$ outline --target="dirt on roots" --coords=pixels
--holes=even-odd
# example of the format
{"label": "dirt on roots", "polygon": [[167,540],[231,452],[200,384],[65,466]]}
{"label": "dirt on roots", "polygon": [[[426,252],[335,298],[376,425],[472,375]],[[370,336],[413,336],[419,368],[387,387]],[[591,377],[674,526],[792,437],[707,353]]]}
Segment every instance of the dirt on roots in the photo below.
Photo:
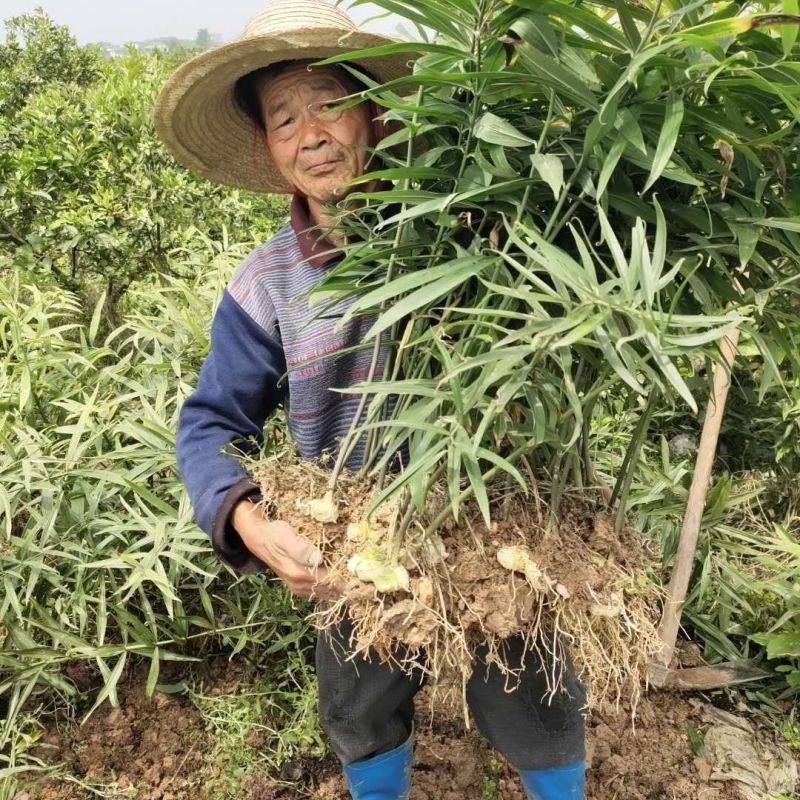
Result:
{"label": "dirt on roots", "polygon": [[[661,594],[654,558],[637,531],[627,526],[617,535],[611,517],[582,499],[563,502],[556,530],[542,502],[513,496],[493,499],[495,520],[488,528],[474,507],[467,507],[459,525],[450,520],[434,536],[424,533],[425,518],[413,524],[400,545],[392,532],[399,511],[390,504],[381,506],[367,522],[365,514],[373,493],[371,487],[344,475],[334,496],[325,495],[329,469],[283,456],[260,462],[252,472],[262,491],[268,516],[286,521],[321,549],[330,582],[343,593],[337,601],[320,602],[314,621],[321,630],[339,623],[346,615],[353,624],[351,652],[394,662],[404,669],[424,668],[434,689],[444,675],[468,680],[478,645],[488,646],[489,658],[505,670],[499,644],[510,635],[522,634],[544,663],[553,664],[551,691],[559,690],[563,648],[570,647],[588,693],[590,708],[608,700],[618,704],[623,698],[635,705],[649,659],[658,650],[657,624]],[[429,517],[435,516],[447,503],[443,492],[434,497]],[[379,588],[388,573],[390,589]]]}

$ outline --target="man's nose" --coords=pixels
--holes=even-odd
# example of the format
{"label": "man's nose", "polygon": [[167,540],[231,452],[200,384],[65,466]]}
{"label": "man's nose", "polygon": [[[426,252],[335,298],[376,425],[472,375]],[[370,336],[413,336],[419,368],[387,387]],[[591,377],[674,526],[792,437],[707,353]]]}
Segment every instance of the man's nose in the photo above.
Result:
{"label": "man's nose", "polygon": [[307,113],[304,117],[302,124],[301,135],[301,145],[303,149],[318,149],[321,145],[329,144],[330,140],[329,135],[325,129],[321,126],[316,116],[312,113]]}

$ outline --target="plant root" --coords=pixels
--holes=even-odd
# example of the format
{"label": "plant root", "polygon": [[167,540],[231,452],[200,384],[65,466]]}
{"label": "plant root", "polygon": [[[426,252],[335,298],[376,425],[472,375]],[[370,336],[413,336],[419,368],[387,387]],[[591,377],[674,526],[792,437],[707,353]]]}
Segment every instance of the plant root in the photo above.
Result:
{"label": "plant root", "polygon": [[[475,508],[465,507],[462,522],[447,521],[440,535],[424,536],[425,517],[409,529],[395,563],[390,533],[395,507],[384,503],[368,521],[363,517],[372,495],[372,486],[342,474],[328,518],[337,522],[320,522],[313,500],[325,496],[328,471],[320,466],[279,456],[257,463],[252,476],[261,486],[266,504],[322,550],[329,580],[341,593],[337,600],[319,601],[311,619],[321,632],[350,622],[349,658],[379,658],[409,673],[421,669],[434,690],[460,683],[463,693],[479,646],[485,662],[497,664],[512,691],[518,675],[503,659],[501,643],[508,637],[521,635],[545,672],[550,693],[560,691],[568,647],[585,686],[590,709],[609,702],[635,707],[645,680],[647,664],[659,648],[657,624],[663,593],[656,571],[656,561],[638,532],[626,526],[618,537],[612,516],[596,511],[588,500],[562,500],[557,535],[547,534],[547,508],[540,502],[517,496],[496,505],[505,515],[486,527]],[[443,491],[434,500],[431,519],[447,502]]]}

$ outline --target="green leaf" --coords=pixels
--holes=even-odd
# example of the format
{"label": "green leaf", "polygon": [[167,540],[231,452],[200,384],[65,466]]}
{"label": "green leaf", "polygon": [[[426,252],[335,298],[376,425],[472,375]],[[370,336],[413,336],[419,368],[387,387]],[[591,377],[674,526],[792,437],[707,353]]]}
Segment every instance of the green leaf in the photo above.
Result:
{"label": "green leaf", "polygon": [[688,733],[691,747],[694,754],[698,757],[705,757],[705,748],[703,736],[694,725],[690,725],[688,729]]}
{"label": "green leaf", "polygon": [[[392,300],[419,287],[423,287],[421,293],[415,293],[413,297],[426,297],[425,287],[433,284],[437,287],[447,284],[451,279],[455,281],[454,285],[479,272],[495,260],[492,256],[467,256],[449,261],[436,267],[411,272],[394,279],[358,298],[348,309],[337,324],[337,329],[341,330],[354,316],[363,311],[376,308],[387,301]],[[442,295],[434,294],[437,299]]]}
{"label": "green leaf", "polygon": [[468,479],[472,488],[484,521],[488,527],[491,523],[491,518],[488,495],[485,481],[478,462],[472,454],[468,447],[461,453]]}
{"label": "green leaf", "polygon": [[407,315],[436,302],[465,281],[478,274],[497,260],[492,257],[478,256],[480,257],[468,257],[451,262],[451,267],[447,274],[407,295],[381,314],[365,336],[366,340],[373,338]]}
{"label": "green leaf", "polygon": [[[586,271],[563,250],[547,241],[535,229],[520,223],[515,230],[509,230],[509,234],[513,241],[519,244],[534,262],[545,268],[550,275],[569,286],[572,290],[580,294],[593,294],[596,287],[596,281],[587,275]],[[519,237],[520,233],[527,237],[537,246],[533,249]],[[530,280],[534,281],[535,277],[531,272],[523,272]],[[546,292],[547,288],[544,284],[540,287]]]}
{"label": "green leaf", "polygon": [[146,501],[151,507],[159,511],[169,518],[176,519],[178,516],[178,510],[149,490],[140,483],[122,477],[122,481],[126,485],[136,494]]}
{"label": "green leaf", "polygon": [[638,49],[641,42],[641,35],[637,27],[633,16],[631,12],[629,0],[615,0],[615,6],[617,10],[621,24],[630,46],[631,51]]}
{"label": "green leaf", "polygon": [[465,268],[468,269],[475,265],[479,265],[488,257],[484,256],[470,256],[464,258],[448,261],[438,266],[407,273],[390,281],[383,285],[364,294],[355,301],[342,318],[342,322],[338,325],[340,329],[358,312],[379,306],[386,301],[397,297],[421,286],[434,282],[440,278],[448,276]]}
{"label": "green leaf", "polygon": [[546,14],[568,23],[569,28],[576,26],[603,44],[611,46],[622,50],[627,49],[627,41],[619,30],[607,22],[596,12],[578,5],[573,5],[557,0],[513,0],[513,5],[529,9],[542,14]]}
{"label": "green leaf", "polygon": [[91,346],[94,343],[102,316],[105,305],[106,295],[107,293],[105,289],[101,294],[96,304],[91,320],[88,333],[88,342]]}
{"label": "green leaf", "polygon": [[[781,33],[783,49],[784,55],[788,57],[790,55],[798,36],[798,31],[800,28],[797,24],[783,26]],[[782,0],[782,9],[784,14],[792,15],[796,15],[800,14],[800,0]]]}
{"label": "green leaf", "polygon": [[611,339],[603,328],[598,328],[595,333],[596,338],[602,352],[616,374],[633,390],[642,395],[648,394],[646,388],[641,385],[634,375],[625,365],[622,359],[617,351],[611,343]]}
{"label": "green leaf", "polygon": [[529,146],[535,144],[534,140],[523,134],[507,121],[490,112],[486,112],[479,118],[473,130],[475,137],[486,142],[512,148]]}
{"label": "green leaf", "polygon": [[379,170],[363,174],[342,183],[342,187],[358,186],[372,181],[399,180],[407,180],[444,179],[451,176],[447,171],[432,167],[414,166]]}
{"label": "green leaf", "polygon": [[777,217],[767,218],[747,217],[735,219],[735,222],[752,224],[765,227],[778,229],[795,232],[800,232],[800,216],[794,217],[785,217],[783,218]]}
{"label": "green leaf", "polygon": [[563,336],[552,341],[550,348],[567,348],[579,342],[589,335],[597,330],[608,318],[611,312],[607,310],[603,310],[593,315],[581,322],[576,319],[577,324]]}
{"label": "green leaf", "polygon": [[596,195],[599,200],[605,192],[609,182],[626,147],[626,141],[622,136],[618,136],[614,141],[603,163],[600,173],[596,190]]}
{"label": "green leaf", "polygon": [[741,15],[699,24],[681,30],[675,34],[677,38],[695,41],[697,38],[718,39],[730,36],[738,36],[751,30],[756,19],[756,15]]}
{"label": "green leaf", "polygon": [[611,254],[618,274],[629,295],[632,293],[634,281],[630,271],[628,262],[625,256],[620,243],[602,207],[598,206],[597,212],[603,239]]}
{"label": "green leaf", "polygon": [[531,156],[531,163],[541,177],[549,186],[553,192],[555,200],[557,200],[564,186],[564,174],[562,161],[558,156],[551,154],[546,154],[536,153]]}
{"label": "green leaf", "polygon": [[434,445],[429,447],[423,455],[413,459],[394,481],[373,498],[365,512],[367,516],[389,499],[394,496],[416,476],[421,473],[428,476],[433,470],[445,451],[445,442],[440,438]]}
{"label": "green leaf", "polygon": [[20,411],[24,411],[31,397],[31,374],[29,369],[23,365],[20,373],[18,395],[18,407]]}
{"label": "green leaf", "polygon": [[160,665],[159,648],[155,647],[151,655],[151,661],[148,673],[145,690],[146,697],[152,698],[156,688],[160,671]]}
{"label": "green leaf", "polygon": [[665,217],[660,204],[657,199],[653,198],[656,214],[656,234],[653,247],[651,270],[646,270],[642,283],[645,294],[646,303],[648,308],[652,307],[658,287],[666,262],[666,256],[668,229]]}
{"label": "green leaf", "polygon": [[647,191],[665,170],[672,156],[684,116],[684,104],[681,95],[673,94],[667,99],[664,122],[662,126],[651,170],[643,191]]}
{"label": "green leaf", "polygon": [[[677,182],[692,186],[703,186],[703,181],[687,170],[673,164],[664,167],[661,171],[661,176]],[[654,153],[652,158],[643,157],[638,152],[626,151],[626,159],[637,166],[648,170],[652,169]]]}
{"label": "green leaf", "polygon": [[684,29],[676,34],[676,38],[695,41],[699,38],[714,39],[719,39],[730,36],[737,37],[755,28],[785,26],[796,27],[800,22],[800,17],[795,14],[747,14],[726,19],[712,21]]}
{"label": "green leaf", "polygon": [[119,707],[119,701],[117,695],[117,685],[122,673],[127,657],[127,651],[123,651],[119,656],[113,670],[109,670],[103,659],[98,657],[97,662],[103,674],[104,683],[97,696],[94,703],[84,716],[83,721],[87,720],[100,705],[107,699],[111,702],[112,706]]}
{"label": "green leaf", "polygon": [[750,637],[755,641],[767,647],[767,656],[772,659],[783,657],[800,658],[800,629],[779,633],[758,634]]}
{"label": "green leaf", "polygon": [[343,394],[361,394],[365,393],[386,394],[402,394],[408,396],[420,396],[433,398],[438,396],[437,382],[430,380],[415,379],[406,381],[400,380],[394,381],[388,380],[379,382],[375,384],[368,382],[360,382],[347,387],[337,388],[331,390]]}
{"label": "green leaf", "polygon": [[516,467],[511,462],[499,455],[485,448],[479,447],[475,452],[478,457],[485,459],[494,465],[499,467],[513,478],[520,487],[524,494],[528,494],[529,488],[522,475]]}
{"label": "green leaf", "polygon": [[655,335],[648,332],[644,334],[644,338],[649,345],[650,352],[653,358],[658,365],[662,373],[673,387],[689,406],[696,414],[698,410],[697,404],[689,388],[673,362],[664,352],[663,348]]}
{"label": "green leaf", "polygon": [[464,57],[467,53],[454,47],[438,43],[415,42],[402,42],[394,44],[390,44],[339,54],[314,63],[324,65],[339,63],[343,61],[348,62],[354,59],[403,54],[419,54],[424,53]]}
{"label": "green leaf", "polygon": [[73,430],[69,445],[65,457],[65,462],[69,465],[74,466],[79,456],[81,443],[90,426],[90,419],[93,413],[96,413],[96,403],[100,385],[96,384],[92,395],[85,404],[77,421],[74,426],[70,426]]}
{"label": "green leaf", "polygon": [[733,319],[730,324],[723,327],[692,334],[675,335],[665,334],[662,337],[667,344],[687,350],[697,348],[723,338],[727,334],[737,327],[742,321],[738,319]]}
{"label": "green leaf", "polygon": [[738,249],[739,263],[742,268],[746,267],[755,252],[759,242],[759,233],[757,225],[753,224],[738,224],[730,221],[728,225],[736,237]]}
{"label": "green leaf", "polygon": [[598,98],[581,79],[573,72],[565,68],[554,59],[527,43],[523,42],[516,47],[522,62],[536,80],[564,93],[573,100],[592,110],[597,110],[599,106]]}

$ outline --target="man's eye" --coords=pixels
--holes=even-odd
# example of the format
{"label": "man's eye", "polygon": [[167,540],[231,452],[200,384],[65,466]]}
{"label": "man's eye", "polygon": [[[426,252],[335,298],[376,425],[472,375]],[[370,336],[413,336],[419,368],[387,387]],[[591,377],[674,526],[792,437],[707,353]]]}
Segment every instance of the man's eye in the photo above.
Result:
{"label": "man's eye", "polygon": [[284,127],[292,122],[292,118],[288,118],[281,122],[278,126],[279,128]]}

